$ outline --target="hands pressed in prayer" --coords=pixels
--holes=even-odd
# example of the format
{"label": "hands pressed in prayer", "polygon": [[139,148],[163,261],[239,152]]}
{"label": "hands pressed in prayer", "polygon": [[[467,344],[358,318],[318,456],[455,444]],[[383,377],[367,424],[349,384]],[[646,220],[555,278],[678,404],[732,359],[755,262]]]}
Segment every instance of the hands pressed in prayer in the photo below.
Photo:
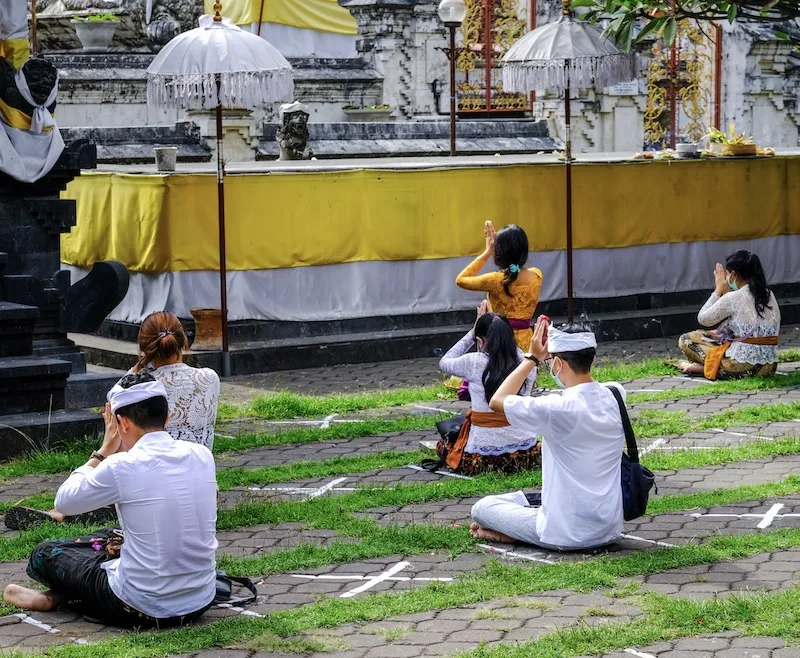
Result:
{"label": "hands pressed in prayer", "polygon": [[486,245],[485,249],[487,253],[493,253],[494,249],[496,236],[496,232],[492,222],[487,220],[484,225],[484,230]]}
{"label": "hands pressed in prayer", "polygon": [[545,361],[550,355],[547,350],[547,332],[548,322],[545,317],[540,316],[536,323],[533,336],[531,340],[529,353],[541,362]]}
{"label": "hands pressed in prayer", "polygon": [[110,403],[106,403],[103,413],[105,424],[105,432],[102,446],[97,452],[105,457],[107,457],[119,451],[121,446],[121,440],[116,416],[112,413]]}
{"label": "hands pressed in prayer", "polygon": [[480,318],[484,315],[489,312],[489,305],[487,300],[483,300],[476,310],[476,320],[473,326],[472,331],[473,339],[475,336],[475,326]]}
{"label": "hands pressed in prayer", "polygon": [[727,278],[727,272],[721,263],[717,263],[714,271],[715,287],[715,294],[721,296],[731,291]]}

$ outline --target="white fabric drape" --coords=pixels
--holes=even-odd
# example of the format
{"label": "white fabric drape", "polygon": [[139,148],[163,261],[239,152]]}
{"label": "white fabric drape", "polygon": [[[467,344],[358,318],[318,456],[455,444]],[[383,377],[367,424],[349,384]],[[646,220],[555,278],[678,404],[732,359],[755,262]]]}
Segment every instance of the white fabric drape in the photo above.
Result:
{"label": "white fabric drape", "polygon": [[[456,288],[455,277],[472,259],[452,259],[384,262],[365,262],[272,270],[234,271],[228,274],[229,320],[316,321],[377,316],[433,313],[474,308],[481,295]],[[760,255],[770,285],[796,281],[800,234],[745,241],[660,244],[614,249],[578,250],[574,253],[575,295],[580,298],[605,298],[646,293],[670,293],[713,288],[713,267],[736,249],[748,249]],[[138,323],[152,311],[167,310],[183,317],[190,317],[189,308],[219,306],[219,277],[216,271],[196,271],[158,274],[132,273],[128,294],[120,305],[109,315],[110,319]],[[543,271],[542,301],[566,298],[566,254],[559,251],[531,253],[528,263]],[[72,273],[73,282],[83,277],[87,270],[66,266]]]}

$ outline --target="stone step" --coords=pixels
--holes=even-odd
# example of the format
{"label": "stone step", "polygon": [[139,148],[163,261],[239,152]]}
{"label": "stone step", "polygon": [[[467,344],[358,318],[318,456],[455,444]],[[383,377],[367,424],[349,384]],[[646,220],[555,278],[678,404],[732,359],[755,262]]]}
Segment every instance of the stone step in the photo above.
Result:
{"label": "stone step", "polygon": [[70,408],[96,408],[103,407],[106,401],[107,392],[114,386],[126,372],[122,370],[104,369],[104,372],[99,372],[90,367],[88,372],[70,375],[66,382],[65,397],[66,406]]}
{"label": "stone step", "polygon": [[63,409],[65,405],[65,385],[72,368],[69,362],[58,359],[29,356],[0,358],[0,414],[21,414]]}
{"label": "stone step", "polygon": [[[239,342],[231,345],[232,375],[240,375],[294,369],[324,367],[348,363],[363,363],[440,356],[471,328],[469,324],[395,330],[343,333],[333,335]],[[600,341],[631,340],[673,336],[696,328],[697,306],[594,313],[590,320]],[[137,360],[136,344],[122,340],[82,334],[69,334],[82,349],[88,362],[118,369],[129,369]],[[187,363],[221,372],[222,352],[189,352],[185,353]],[[800,300],[780,300],[784,323],[789,324],[800,322]],[[565,318],[553,317],[554,323],[564,322]]]}
{"label": "stone step", "polygon": [[8,302],[0,302],[0,357],[24,356],[31,353],[34,328],[40,311],[35,307]]}
{"label": "stone step", "polygon": [[33,450],[46,450],[65,445],[78,439],[99,437],[103,429],[103,420],[100,414],[86,410],[61,409],[50,412],[13,414],[0,416],[0,460],[7,460]]}

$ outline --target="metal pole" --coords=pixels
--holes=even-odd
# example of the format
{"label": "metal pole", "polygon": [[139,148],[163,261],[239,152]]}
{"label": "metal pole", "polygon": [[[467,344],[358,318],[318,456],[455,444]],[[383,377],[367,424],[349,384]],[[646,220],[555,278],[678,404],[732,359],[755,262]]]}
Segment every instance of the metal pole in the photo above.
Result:
{"label": "metal pole", "polygon": [[567,258],[567,318],[570,323],[574,320],[573,277],[573,251],[572,228],[572,190],[571,167],[571,127],[570,88],[568,83],[565,89],[565,133],[566,140],[565,153],[566,175],[566,236]]}
{"label": "metal pole", "polygon": [[31,0],[31,45],[32,57],[36,58],[38,54],[38,36],[37,13],[36,0]]}
{"label": "metal pole", "polygon": [[228,333],[227,279],[225,227],[224,178],[224,166],[222,148],[223,139],[221,91],[221,74],[216,74],[215,78],[218,102],[216,108],[217,165],[218,216],[219,234],[219,260],[220,282],[221,318],[222,340],[222,377],[231,377],[231,368]]}
{"label": "metal pole", "polygon": [[484,46],[485,80],[486,86],[485,93],[486,113],[489,118],[492,108],[492,66],[493,52],[492,48],[493,44],[492,24],[493,18],[493,0],[484,0]]}
{"label": "metal pole", "polygon": [[715,63],[714,72],[715,80],[714,89],[715,97],[714,120],[714,127],[721,131],[722,95],[722,67],[723,45],[723,30],[720,25],[716,25],[715,32]]}
{"label": "metal pole", "polygon": [[456,25],[452,24],[448,24],[449,34],[449,49],[448,56],[449,60],[450,92],[450,156],[456,156],[456,113],[457,109],[456,104],[456,59],[457,55],[456,48]]}

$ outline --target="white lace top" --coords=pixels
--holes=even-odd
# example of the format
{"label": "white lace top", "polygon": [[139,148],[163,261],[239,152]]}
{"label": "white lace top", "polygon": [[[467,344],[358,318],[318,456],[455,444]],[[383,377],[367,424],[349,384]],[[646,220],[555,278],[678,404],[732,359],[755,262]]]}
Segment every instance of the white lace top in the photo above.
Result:
{"label": "white lace top", "polygon": [[149,370],[152,375],[166,387],[170,411],[170,417],[166,430],[174,439],[192,442],[204,445],[211,451],[214,441],[214,433],[220,390],[219,376],[210,368],[194,368],[184,363],[176,363]]}
{"label": "white lace top", "polygon": [[[722,323],[718,330],[722,334],[728,334],[736,338],[766,337],[779,336],[781,318],[779,308],[773,293],[771,291],[768,307],[764,309],[762,318],[757,313],[753,296],[748,284],[738,290],[727,293],[721,297],[713,293],[698,314],[698,320],[701,325],[709,327]],[[778,361],[777,347],[754,345],[738,342],[733,342],[726,352],[726,357],[741,363],[756,365],[772,364]]]}
{"label": "white lace top", "polygon": [[[486,400],[485,390],[482,383],[482,376],[488,360],[488,355],[481,352],[469,352],[475,342],[471,332],[469,332],[441,358],[439,366],[441,370],[448,375],[469,379],[469,390],[473,412],[492,412]],[[531,436],[528,432],[510,427],[498,428],[477,427],[473,424],[465,451],[485,455],[499,455],[528,450],[537,443],[537,436]],[[533,369],[519,395],[529,396],[534,386],[536,377],[536,369]],[[522,351],[517,350],[520,361],[524,358]]]}

